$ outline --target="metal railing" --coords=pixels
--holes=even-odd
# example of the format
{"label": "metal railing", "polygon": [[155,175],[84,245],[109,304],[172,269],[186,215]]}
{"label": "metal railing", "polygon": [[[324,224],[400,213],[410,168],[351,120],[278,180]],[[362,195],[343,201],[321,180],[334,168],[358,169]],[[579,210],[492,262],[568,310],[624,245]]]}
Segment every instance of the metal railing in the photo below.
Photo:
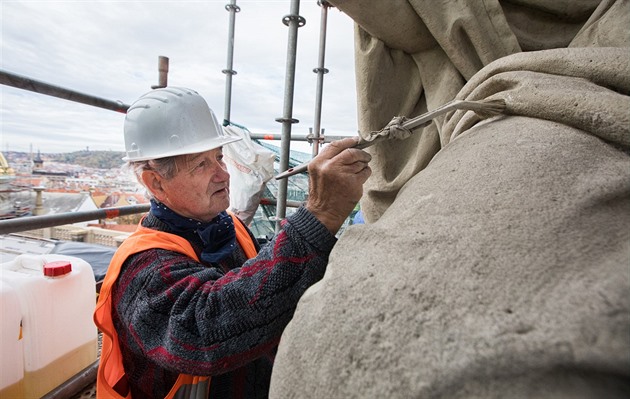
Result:
{"label": "metal railing", "polygon": [[61,213],[59,214],[34,216],[27,216],[4,220],[0,220],[0,234],[7,234],[31,230],[89,221],[99,219],[112,219],[117,217],[148,212],[150,204],[137,205],[107,208],[90,211]]}

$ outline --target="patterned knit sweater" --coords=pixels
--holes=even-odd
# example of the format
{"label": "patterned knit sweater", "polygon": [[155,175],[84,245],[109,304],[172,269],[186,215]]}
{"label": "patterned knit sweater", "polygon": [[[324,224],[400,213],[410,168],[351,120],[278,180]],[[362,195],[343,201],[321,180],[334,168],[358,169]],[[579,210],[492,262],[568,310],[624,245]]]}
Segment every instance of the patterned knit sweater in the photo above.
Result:
{"label": "patterned knit sweater", "polygon": [[[181,254],[161,249],[143,251],[127,259],[112,292],[114,324],[118,333],[126,371],[129,378],[133,398],[163,398],[173,385],[178,374],[212,375],[210,398],[267,398],[274,354],[282,332],[292,317],[298,301],[306,289],[323,277],[330,252],[337,240],[306,208],[301,208],[284,221],[283,230],[261,249],[257,258],[247,260],[238,244],[231,257],[217,265],[199,263]],[[150,213],[142,223],[146,227],[169,232],[165,225]],[[196,235],[184,236],[199,254],[202,243]]]}

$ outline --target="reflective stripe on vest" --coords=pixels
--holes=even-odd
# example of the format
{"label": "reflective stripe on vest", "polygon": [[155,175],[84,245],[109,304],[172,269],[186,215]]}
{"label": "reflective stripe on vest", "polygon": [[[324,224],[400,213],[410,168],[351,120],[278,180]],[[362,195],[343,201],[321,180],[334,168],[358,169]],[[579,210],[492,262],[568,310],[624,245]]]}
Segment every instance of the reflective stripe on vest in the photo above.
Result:
{"label": "reflective stripe on vest", "polygon": [[[94,314],[94,321],[102,333],[101,355],[97,375],[96,393],[97,399],[132,399],[123,365],[121,351],[119,345],[118,336],[113,324],[111,290],[117,279],[124,261],[130,256],[136,253],[153,248],[158,248],[181,253],[199,262],[197,255],[188,241],[179,236],[146,228],[139,225],[137,230],[123,242],[113,256],[102,284]],[[165,399],[205,399],[209,393],[210,377],[205,377],[180,374],[174,385]],[[257,254],[255,246],[246,228],[236,216],[230,213],[235,225],[236,239],[248,258],[254,258]]]}

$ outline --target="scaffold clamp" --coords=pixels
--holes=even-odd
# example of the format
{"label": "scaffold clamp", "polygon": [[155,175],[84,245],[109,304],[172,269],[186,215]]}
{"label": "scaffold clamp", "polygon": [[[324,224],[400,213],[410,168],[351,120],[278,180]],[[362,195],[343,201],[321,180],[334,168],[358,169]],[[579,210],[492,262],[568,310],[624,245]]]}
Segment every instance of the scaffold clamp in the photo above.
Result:
{"label": "scaffold clamp", "polygon": [[290,22],[296,20],[298,21],[298,27],[303,27],[306,23],[306,22],[305,18],[299,15],[298,15],[290,14],[292,15],[287,15],[283,17],[282,22],[287,26],[289,26]]}
{"label": "scaffold clamp", "polygon": [[226,3],[225,8],[227,11],[231,11],[234,10],[234,12],[240,12],[241,10],[239,6],[235,4],[227,4]]}
{"label": "scaffold clamp", "polygon": [[294,118],[288,118],[280,117],[275,119],[276,122],[283,123],[288,122],[293,124],[298,123],[299,123],[299,120]]}

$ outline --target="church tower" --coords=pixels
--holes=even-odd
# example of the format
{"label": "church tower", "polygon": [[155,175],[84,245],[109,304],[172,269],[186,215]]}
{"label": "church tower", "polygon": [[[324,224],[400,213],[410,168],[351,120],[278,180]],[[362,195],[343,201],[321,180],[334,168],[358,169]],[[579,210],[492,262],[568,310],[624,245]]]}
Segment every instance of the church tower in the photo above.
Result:
{"label": "church tower", "polygon": [[39,149],[37,155],[33,160],[33,169],[42,169],[43,167],[43,160],[42,160],[40,151]]}

